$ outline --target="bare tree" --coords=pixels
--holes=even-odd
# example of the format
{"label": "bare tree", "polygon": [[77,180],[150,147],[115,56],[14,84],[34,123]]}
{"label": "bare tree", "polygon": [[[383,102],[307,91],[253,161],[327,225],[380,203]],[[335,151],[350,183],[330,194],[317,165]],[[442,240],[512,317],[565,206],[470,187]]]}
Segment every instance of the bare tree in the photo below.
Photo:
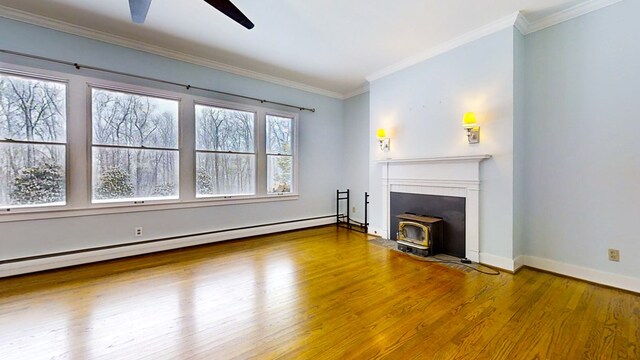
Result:
{"label": "bare tree", "polygon": [[290,192],[292,187],[292,168],[293,164],[292,155],[292,137],[293,123],[291,119],[274,116],[267,116],[267,148],[268,158],[275,161],[269,161],[271,177],[269,181],[271,185],[270,191],[275,192]]}
{"label": "bare tree", "polygon": [[178,177],[177,158],[178,135],[177,128],[178,102],[146,96],[99,89],[93,89],[92,95],[93,105],[94,165],[96,172],[93,179],[99,181],[99,175],[115,169],[121,169],[128,174],[135,198],[177,195],[177,181]]}
{"label": "bare tree", "polygon": [[254,192],[255,164],[255,114],[242,111],[205,106],[196,106],[196,115],[197,149],[201,151],[198,155],[198,170],[202,176],[197,177],[203,181],[211,181],[212,185],[202,184],[197,184],[197,189],[207,189],[207,193],[199,193],[205,195],[217,195],[250,193]]}
{"label": "bare tree", "polygon": [[[66,86],[61,83],[8,75],[0,74],[0,205],[5,204],[27,205],[33,203],[44,203],[57,201],[64,198],[64,165],[66,134]],[[52,181],[45,177],[54,174],[58,180]],[[53,194],[62,194],[47,196],[45,188]],[[33,191],[30,195],[24,191]],[[53,172],[49,169],[59,169]]]}

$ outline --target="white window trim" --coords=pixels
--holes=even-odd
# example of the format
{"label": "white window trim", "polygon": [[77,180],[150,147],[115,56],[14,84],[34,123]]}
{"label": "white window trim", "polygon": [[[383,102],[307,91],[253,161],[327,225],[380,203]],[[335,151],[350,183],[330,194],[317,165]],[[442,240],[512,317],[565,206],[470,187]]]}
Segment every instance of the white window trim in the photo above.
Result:
{"label": "white window trim", "polygon": [[[25,212],[36,211],[44,209],[60,209],[68,206],[69,202],[70,182],[70,126],[70,84],[68,79],[56,73],[45,71],[41,72],[35,69],[14,66],[0,62],[0,73],[10,76],[21,77],[28,79],[59,83],[65,86],[65,143],[56,143],[57,146],[64,146],[65,150],[65,164],[64,168],[65,178],[65,201],[57,203],[30,205],[20,205],[12,207],[0,206],[0,220],[2,213],[15,212]],[[38,145],[38,142],[33,143]]]}
{"label": "white window trim", "polygon": [[[89,196],[89,201],[93,207],[99,206],[109,207],[115,204],[131,204],[135,205],[147,203],[164,202],[174,202],[180,200],[181,187],[180,175],[183,170],[180,161],[180,154],[182,151],[181,143],[182,139],[183,104],[182,102],[183,98],[174,93],[132,86],[114,84],[110,82],[87,82],[86,100],[87,102],[87,150],[88,178],[87,189]],[[178,197],[155,198],[142,199],[144,198],[103,200],[94,201],[93,196],[93,148],[102,146],[93,143],[93,89],[104,90],[129,94],[157,98],[178,102],[178,145],[176,149],[169,148],[160,151],[171,151],[178,152]]]}
{"label": "white window trim", "polygon": [[[195,179],[193,179],[193,193],[195,201],[205,200],[246,199],[256,198],[254,199],[268,198],[272,199],[283,198],[299,197],[298,186],[298,117],[297,113],[281,111],[259,106],[255,106],[208,98],[194,96],[194,103],[191,110],[195,111],[196,104],[249,112],[253,112],[257,114],[255,123],[256,129],[255,137],[256,155],[256,195],[228,195],[205,197],[195,197]],[[289,193],[269,193],[267,190],[267,164],[266,141],[266,116],[269,115],[291,118],[293,122],[293,140],[292,152],[294,161],[293,165],[294,169],[293,174],[293,191]],[[192,173],[195,174],[196,165],[195,156],[196,152],[195,147],[195,113],[193,116],[194,125],[193,123],[194,144],[193,149],[193,168]]]}
{"label": "white window trim", "polygon": [[[268,110],[265,114],[264,118],[265,124],[265,132],[266,130],[266,116],[271,116],[285,118],[290,118],[292,121],[292,135],[293,141],[292,146],[291,155],[284,155],[287,156],[291,156],[293,160],[293,168],[292,191],[289,193],[270,193],[267,188],[267,194],[270,196],[284,196],[290,194],[298,194],[298,121],[298,114],[291,113],[271,110]],[[267,155],[278,156],[275,154],[268,154],[266,150],[266,132],[265,135],[265,162],[268,157]],[[266,178],[265,183],[266,185]]]}
{"label": "white window trim", "polygon": [[[194,117],[194,145],[193,174],[197,174],[197,156],[198,152],[207,152],[202,150],[198,150],[195,144],[197,137],[195,122],[196,115],[195,108],[198,105],[202,106],[219,108],[227,110],[240,111],[254,114],[254,150],[253,154],[255,159],[255,167],[254,182],[255,186],[254,190],[254,194],[228,194],[197,196],[197,189],[194,177],[194,195],[195,199],[230,199],[246,197],[255,197],[260,195],[260,184],[258,181],[260,170],[259,162],[260,150],[259,135],[261,127],[260,124],[260,119],[257,109],[246,106],[230,105],[224,102],[208,100],[202,101],[198,99],[194,99],[193,105]],[[225,152],[216,152],[220,154]]]}
{"label": "white window trim", "polygon": [[[152,211],[283,201],[299,200],[298,167],[298,113],[275,110],[271,108],[250,105],[168,90],[153,82],[113,76],[119,81],[104,80],[92,77],[0,62],[0,71],[28,77],[65,83],[67,88],[66,189],[66,204],[25,207],[0,208],[0,223],[20,221]],[[92,203],[92,165],[91,161],[92,133],[90,91],[91,87],[117,91],[132,92],[138,94],[179,100],[179,198],[132,202]],[[196,197],[195,180],[195,103],[253,112],[257,113],[256,124],[256,194],[207,197]],[[266,114],[292,118],[294,122],[294,173],[293,192],[282,194],[267,194],[265,126]]]}

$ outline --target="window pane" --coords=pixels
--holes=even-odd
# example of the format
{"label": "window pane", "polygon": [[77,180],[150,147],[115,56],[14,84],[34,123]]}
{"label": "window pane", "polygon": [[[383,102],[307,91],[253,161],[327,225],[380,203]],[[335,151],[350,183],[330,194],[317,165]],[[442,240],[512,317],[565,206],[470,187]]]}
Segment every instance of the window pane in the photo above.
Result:
{"label": "window pane", "polygon": [[287,193],[292,192],[293,172],[293,158],[290,156],[282,156],[268,155],[268,193]]}
{"label": "window pane", "polygon": [[150,147],[178,149],[178,123],[179,101],[93,88],[92,96],[93,143],[101,145],[144,146]]}
{"label": "window pane", "polygon": [[255,155],[235,154],[197,153],[196,185],[197,197],[207,196],[224,195],[250,195],[255,194]]}
{"label": "window pane", "polygon": [[64,205],[66,201],[65,145],[33,145],[0,143],[0,207],[10,207],[36,205]]}
{"label": "window pane", "polygon": [[293,120],[290,118],[286,118],[268,115],[266,116],[267,145],[267,153],[272,154],[285,154],[289,155],[292,154],[292,134],[293,130],[292,128]]}
{"label": "window pane", "polygon": [[24,141],[57,142],[66,143],[66,85],[62,83],[18,77],[0,74],[0,139],[5,138]]}
{"label": "window pane", "polygon": [[195,105],[196,117],[196,149],[200,150],[219,151],[243,152],[254,153],[254,129],[255,113],[226,109],[200,105]]}
{"label": "window pane", "polygon": [[179,193],[179,180],[178,167],[179,151],[148,150],[108,148],[93,147],[93,202],[101,202],[119,200],[172,199],[177,198]]}

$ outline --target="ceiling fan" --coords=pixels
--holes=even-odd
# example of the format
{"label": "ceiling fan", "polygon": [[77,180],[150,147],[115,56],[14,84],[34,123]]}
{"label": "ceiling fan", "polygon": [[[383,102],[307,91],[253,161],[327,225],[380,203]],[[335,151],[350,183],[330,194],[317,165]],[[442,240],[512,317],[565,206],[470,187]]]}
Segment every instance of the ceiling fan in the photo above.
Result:
{"label": "ceiling fan", "polygon": [[[244,27],[248,29],[253,29],[254,25],[230,0],[205,0],[204,1]],[[129,0],[129,4],[131,13],[132,21],[135,23],[142,24],[145,20],[152,0]]]}

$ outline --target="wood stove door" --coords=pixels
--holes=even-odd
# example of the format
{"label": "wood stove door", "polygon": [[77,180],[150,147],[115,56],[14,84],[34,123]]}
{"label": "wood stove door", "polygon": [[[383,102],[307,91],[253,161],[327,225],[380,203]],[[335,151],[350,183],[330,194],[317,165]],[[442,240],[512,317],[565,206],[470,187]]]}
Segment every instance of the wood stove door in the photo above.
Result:
{"label": "wood stove door", "polygon": [[430,231],[429,227],[419,223],[408,221],[400,221],[398,231],[398,240],[406,241],[421,245],[427,247],[431,247],[430,240]]}

